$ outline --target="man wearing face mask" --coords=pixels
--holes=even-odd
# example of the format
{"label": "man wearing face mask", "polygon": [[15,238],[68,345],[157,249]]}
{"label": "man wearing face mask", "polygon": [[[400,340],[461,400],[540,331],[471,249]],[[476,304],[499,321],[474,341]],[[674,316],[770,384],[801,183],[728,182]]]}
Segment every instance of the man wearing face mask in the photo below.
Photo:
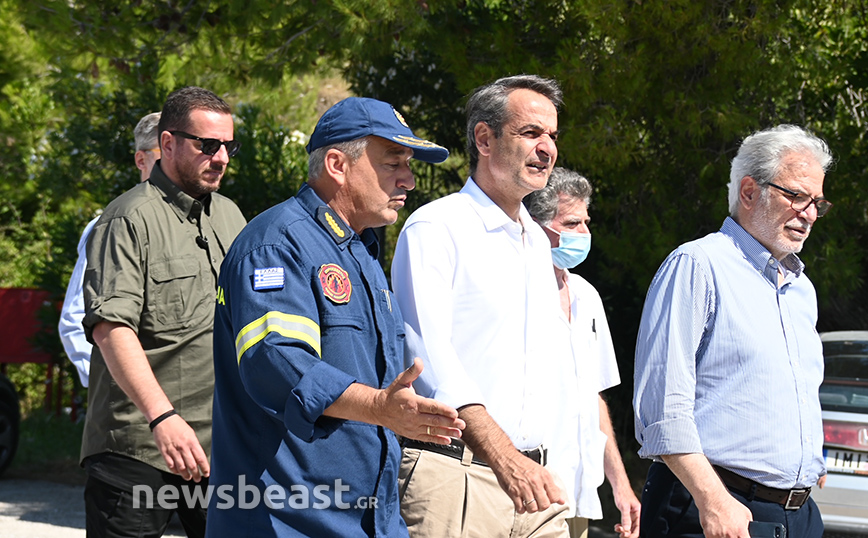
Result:
{"label": "man wearing face mask", "polygon": [[635,538],[639,532],[640,503],[631,487],[617,446],[607,405],[600,392],[620,383],[613,345],[602,302],[596,289],[582,277],[568,271],[584,261],[591,247],[588,210],[592,188],[588,180],[576,172],[555,167],[545,188],[531,193],[523,200],[529,213],[543,228],[551,243],[551,251],[564,322],[569,323],[576,377],[562,381],[562,392],[576,399],[576,405],[562,405],[562,429],[549,441],[551,465],[565,481],[571,516],[568,521],[572,538],[587,536],[588,519],[600,519],[603,515],[597,489],[606,477],[612,487],[615,503],[621,513],[621,522],[614,528],[624,538]]}

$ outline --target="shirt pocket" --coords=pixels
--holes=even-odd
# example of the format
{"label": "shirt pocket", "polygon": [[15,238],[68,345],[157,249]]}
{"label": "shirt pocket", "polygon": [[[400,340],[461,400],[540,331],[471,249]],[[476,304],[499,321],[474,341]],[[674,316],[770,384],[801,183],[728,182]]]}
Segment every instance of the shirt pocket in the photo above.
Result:
{"label": "shirt pocket", "polygon": [[200,265],[194,256],[188,255],[154,262],[149,265],[149,273],[153,288],[151,305],[155,321],[166,328],[188,325],[208,314],[209,310],[213,310],[213,305],[206,304],[210,295],[204,293],[200,275]]}
{"label": "shirt pocket", "polygon": [[403,368],[403,360],[405,332],[404,323],[395,295],[389,289],[383,289],[379,297],[380,311],[383,316],[383,328],[387,336],[386,340],[387,360],[390,366],[397,369],[394,373],[396,376]]}
{"label": "shirt pocket", "polygon": [[363,318],[355,316],[343,315],[338,315],[330,313],[321,313],[322,330],[323,334],[329,333],[344,334],[350,334],[361,333],[368,324]]}
{"label": "shirt pocket", "polygon": [[322,357],[326,362],[355,377],[361,382],[373,386],[378,386],[375,371],[377,343],[376,332],[363,317],[343,314],[323,313],[321,317],[322,347]]}

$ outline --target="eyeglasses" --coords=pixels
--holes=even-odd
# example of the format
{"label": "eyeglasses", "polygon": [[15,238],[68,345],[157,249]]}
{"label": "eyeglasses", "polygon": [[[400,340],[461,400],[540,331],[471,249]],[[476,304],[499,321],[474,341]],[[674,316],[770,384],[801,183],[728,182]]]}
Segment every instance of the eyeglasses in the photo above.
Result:
{"label": "eyeglasses", "polygon": [[783,192],[787,198],[791,200],[791,208],[798,212],[805,211],[813,202],[817,211],[817,217],[823,217],[831,208],[834,205],[826,199],[816,199],[806,194],[793,191],[772,183],[767,183],[766,185],[773,187]]}
{"label": "eyeglasses", "polygon": [[225,145],[229,157],[236,155],[240,149],[241,143],[235,140],[223,141],[212,138],[201,138],[182,131],[168,131],[173,135],[188,139],[199,141],[201,144],[200,151],[207,155],[212,156],[219,152],[221,145]]}

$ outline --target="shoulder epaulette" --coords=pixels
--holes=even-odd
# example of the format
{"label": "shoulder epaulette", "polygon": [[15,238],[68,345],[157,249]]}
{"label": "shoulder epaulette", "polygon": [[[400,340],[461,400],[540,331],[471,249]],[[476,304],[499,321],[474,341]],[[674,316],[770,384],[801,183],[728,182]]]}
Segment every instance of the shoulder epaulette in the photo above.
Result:
{"label": "shoulder epaulette", "polygon": [[326,206],[320,206],[317,210],[316,218],[337,244],[340,244],[352,237],[353,232],[333,210]]}

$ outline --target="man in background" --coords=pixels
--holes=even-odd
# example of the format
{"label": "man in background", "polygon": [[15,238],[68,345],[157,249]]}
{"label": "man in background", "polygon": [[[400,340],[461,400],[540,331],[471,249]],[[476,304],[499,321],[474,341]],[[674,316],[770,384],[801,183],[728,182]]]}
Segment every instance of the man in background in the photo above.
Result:
{"label": "man in background", "polygon": [[[81,323],[85,313],[82,287],[87,263],[86,250],[87,240],[93,227],[99,219],[99,215],[89,222],[84,229],[77,247],[78,257],[69,281],[61,313],[58,330],[65,352],[77,370],[82,386],[88,387],[88,382],[92,345],[87,339]],[[140,172],[140,181],[145,182],[150,176],[151,170],[160,156],[157,127],[160,117],[160,112],[155,112],[142,117],[134,129],[135,148],[134,161]]]}
{"label": "man in background", "polygon": [[559,420],[561,426],[550,441],[549,452],[552,466],[564,480],[572,517],[568,518],[571,538],[587,536],[589,519],[603,519],[602,508],[597,490],[606,476],[612,488],[614,501],[622,517],[615,529],[623,538],[636,538],[639,533],[640,504],[631,486],[618,449],[607,404],[601,392],[621,383],[611,335],[599,293],[587,280],[569,270],[585,261],[591,247],[589,207],[593,187],[585,177],[571,170],[555,167],[545,188],[533,192],[524,199],[528,212],[539,223],[550,240],[555,277],[559,290],[564,321],[569,324],[575,369],[563,387],[567,397],[575,397],[580,403],[560,406],[565,416]]}
{"label": "man in background", "polygon": [[[96,224],[88,242],[84,290],[86,313],[82,326],[94,345],[88,403],[81,455],[88,477],[85,492],[87,535],[91,537],[138,536],[161,537],[173,513],[177,512],[188,536],[204,536],[206,507],[189,495],[205,496],[209,466],[213,385],[212,335],[218,271],[228,248],[246,222],[235,203],[216,193],[230,159],[241,147],[233,138],[234,124],[229,105],[211,91],[189,86],[169,94],[158,125],[162,159],[154,165],[149,179],[112,201]],[[176,492],[178,503],[144,503],[141,496],[133,497],[134,486],[150,489],[153,500],[165,485]]]}

